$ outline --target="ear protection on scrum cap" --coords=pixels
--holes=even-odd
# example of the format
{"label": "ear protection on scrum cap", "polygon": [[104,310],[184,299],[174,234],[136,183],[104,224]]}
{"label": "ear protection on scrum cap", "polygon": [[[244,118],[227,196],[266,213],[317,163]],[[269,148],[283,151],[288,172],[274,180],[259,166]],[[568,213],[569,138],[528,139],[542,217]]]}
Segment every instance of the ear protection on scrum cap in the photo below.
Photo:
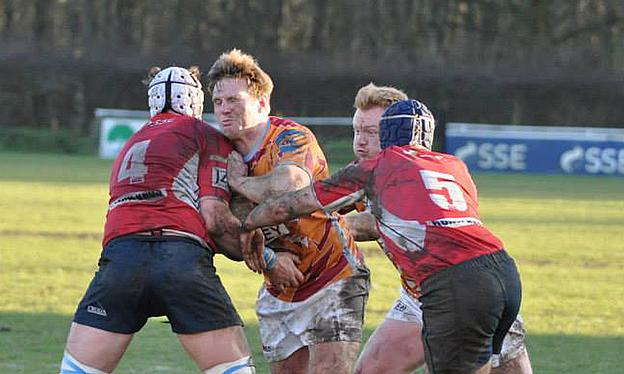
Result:
{"label": "ear protection on scrum cap", "polygon": [[435,127],[435,120],[433,116],[426,106],[418,100],[409,99],[394,103],[383,112],[380,122],[380,140],[381,150],[393,145],[397,146],[410,145],[420,145],[425,147],[431,149]]}

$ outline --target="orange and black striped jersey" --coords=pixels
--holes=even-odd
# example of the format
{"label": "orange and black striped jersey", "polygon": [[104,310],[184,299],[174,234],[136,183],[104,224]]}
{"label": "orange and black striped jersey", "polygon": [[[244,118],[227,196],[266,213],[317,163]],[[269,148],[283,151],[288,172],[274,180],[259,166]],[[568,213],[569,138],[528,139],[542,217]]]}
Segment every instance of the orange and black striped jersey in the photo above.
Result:
{"label": "orange and black striped jersey", "polygon": [[[297,288],[288,288],[282,293],[267,285],[269,292],[283,301],[303,301],[328,284],[350,276],[359,271],[366,271],[363,259],[351,235],[347,230],[344,218],[336,213],[326,213],[320,210],[308,215],[279,225],[262,228],[266,241],[266,245],[276,251],[289,251],[300,256],[301,263],[298,267],[305,277],[305,281]],[[271,116],[263,139],[259,145],[244,157],[249,169],[249,176],[260,176],[269,173],[278,166],[291,165],[302,168],[310,175],[312,182],[329,177],[328,166],[324,155],[313,133],[307,128],[290,120]]]}

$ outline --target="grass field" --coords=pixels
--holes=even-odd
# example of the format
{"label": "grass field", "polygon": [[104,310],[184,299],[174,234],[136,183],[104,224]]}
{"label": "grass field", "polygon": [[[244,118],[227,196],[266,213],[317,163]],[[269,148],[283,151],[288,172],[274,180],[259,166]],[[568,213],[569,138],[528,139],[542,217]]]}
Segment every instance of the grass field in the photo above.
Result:
{"label": "grass field", "polygon": [[[524,289],[522,312],[529,332],[529,350],[536,373],[621,373],[624,361],[624,245],[621,238],[624,230],[624,178],[505,175],[476,175],[484,222],[504,240],[509,251],[516,259],[522,274]],[[107,184],[110,162],[88,157],[0,153],[0,373],[30,373],[57,372],[71,316],[95,269],[100,249],[100,238],[107,201]],[[155,318],[138,334],[116,373],[178,373],[197,372],[167,325]],[[217,268],[247,326],[247,334],[261,374],[267,370],[260,354],[254,306],[255,294],[261,280],[238,263],[218,259]],[[373,244],[364,244],[364,248],[373,276],[373,287],[366,318],[367,337],[382,319],[398,292],[398,275]]]}

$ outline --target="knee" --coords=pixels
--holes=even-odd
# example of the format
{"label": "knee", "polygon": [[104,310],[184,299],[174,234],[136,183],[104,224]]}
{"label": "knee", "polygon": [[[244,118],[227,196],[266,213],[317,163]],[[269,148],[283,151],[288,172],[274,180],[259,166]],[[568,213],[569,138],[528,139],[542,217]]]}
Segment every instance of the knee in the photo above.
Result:
{"label": "knee", "polygon": [[374,373],[378,373],[380,372],[377,367],[365,366],[363,366],[358,363],[355,368],[353,372],[355,374],[361,374]]}
{"label": "knee", "polygon": [[314,346],[311,357],[311,373],[346,373],[351,374],[353,372],[359,347],[359,342],[333,342],[329,343],[325,343]]}
{"label": "knee", "polygon": [[370,355],[364,355],[359,358],[356,363],[354,373],[359,374],[366,374],[381,373],[386,372],[384,365],[384,362],[371,357]]}

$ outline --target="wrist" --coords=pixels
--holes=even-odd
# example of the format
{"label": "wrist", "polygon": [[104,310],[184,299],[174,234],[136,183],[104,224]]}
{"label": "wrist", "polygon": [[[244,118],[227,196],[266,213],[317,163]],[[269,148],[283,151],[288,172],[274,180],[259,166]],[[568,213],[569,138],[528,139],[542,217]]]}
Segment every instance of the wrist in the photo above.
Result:
{"label": "wrist", "polygon": [[273,250],[267,247],[264,247],[263,254],[262,254],[265,264],[265,271],[268,272],[272,270],[275,266],[277,263],[277,256]]}

